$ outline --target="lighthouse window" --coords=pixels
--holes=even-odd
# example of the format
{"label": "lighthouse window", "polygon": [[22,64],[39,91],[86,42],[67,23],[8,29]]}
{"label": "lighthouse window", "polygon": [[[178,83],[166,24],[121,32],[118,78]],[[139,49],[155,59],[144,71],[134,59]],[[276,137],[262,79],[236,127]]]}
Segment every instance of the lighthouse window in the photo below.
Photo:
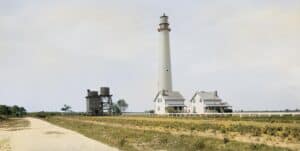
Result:
{"label": "lighthouse window", "polygon": [[160,108],[159,105],[157,109],[159,112]]}

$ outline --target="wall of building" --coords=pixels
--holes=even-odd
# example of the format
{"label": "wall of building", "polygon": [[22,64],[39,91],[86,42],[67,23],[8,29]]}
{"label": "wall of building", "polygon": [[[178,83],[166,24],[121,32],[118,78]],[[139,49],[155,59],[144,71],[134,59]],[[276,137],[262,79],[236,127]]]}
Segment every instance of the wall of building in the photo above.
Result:
{"label": "wall of building", "polygon": [[165,106],[165,101],[162,96],[163,95],[159,95],[155,101],[155,113],[158,114],[165,114],[166,113],[165,109],[166,105]]}
{"label": "wall of building", "polygon": [[87,113],[94,115],[98,113],[100,113],[100,108],[101,102],[98,100],[101,98],[97,97],[88,97],[86,101]]}
{"label": "wall of building", "polygon": [[192,101],[192,111],[191,109],[192,113],[204,113],[204,103],[201,97],[202,96],[196,95]]}

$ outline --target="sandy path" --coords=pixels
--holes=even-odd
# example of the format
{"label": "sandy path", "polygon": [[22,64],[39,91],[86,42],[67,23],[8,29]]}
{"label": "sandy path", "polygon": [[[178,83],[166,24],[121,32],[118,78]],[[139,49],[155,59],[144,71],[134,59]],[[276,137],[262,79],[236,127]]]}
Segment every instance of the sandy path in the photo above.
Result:
{"label": "sandy path", "polygon": [[30,127],[26,129],[17,131],[6,131],[0,130],[0,141],[3,140],[7,141],[12,151],[114,151],[118,150],[109,146],[88,138],[80,134],[73,131],[62,128],[41,120],[33,118],[25,118],[30,121]]}

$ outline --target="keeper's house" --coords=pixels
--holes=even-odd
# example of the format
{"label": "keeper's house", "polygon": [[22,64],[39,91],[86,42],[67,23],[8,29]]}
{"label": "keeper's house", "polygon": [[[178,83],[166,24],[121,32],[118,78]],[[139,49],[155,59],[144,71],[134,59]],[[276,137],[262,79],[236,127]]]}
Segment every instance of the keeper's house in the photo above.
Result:
{"label": "keeper's house", "polygon": [[227,102],[223,102],[221,98],[218,95],[217,91],[209,91],[211,92],[203,91],[199,91],[197,92],[196,92],[190,101],[189,101],[187,106],[188,106],[187,112],[192,113],[217,113],[232,112],[232,108]]}

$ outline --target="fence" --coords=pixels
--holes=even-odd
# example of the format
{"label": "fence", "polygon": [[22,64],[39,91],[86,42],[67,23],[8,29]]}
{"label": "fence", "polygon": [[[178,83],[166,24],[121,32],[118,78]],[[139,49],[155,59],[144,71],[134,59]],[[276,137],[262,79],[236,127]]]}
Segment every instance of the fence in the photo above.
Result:
{"label": "fence", "polygon": [[249,117],[261,117],[270,116],[268,117],[275,116],[281,116],[279,117],[286,116],[300,116],[300,112],[242,112],[224,113],[174,113],[156,114],[152,113],[136,112],[128,112],[121,114],[124,116],[160,116],[179,117],[186,117],[186,116],[190,117],[194,117],[211,116],[230,116]]}

